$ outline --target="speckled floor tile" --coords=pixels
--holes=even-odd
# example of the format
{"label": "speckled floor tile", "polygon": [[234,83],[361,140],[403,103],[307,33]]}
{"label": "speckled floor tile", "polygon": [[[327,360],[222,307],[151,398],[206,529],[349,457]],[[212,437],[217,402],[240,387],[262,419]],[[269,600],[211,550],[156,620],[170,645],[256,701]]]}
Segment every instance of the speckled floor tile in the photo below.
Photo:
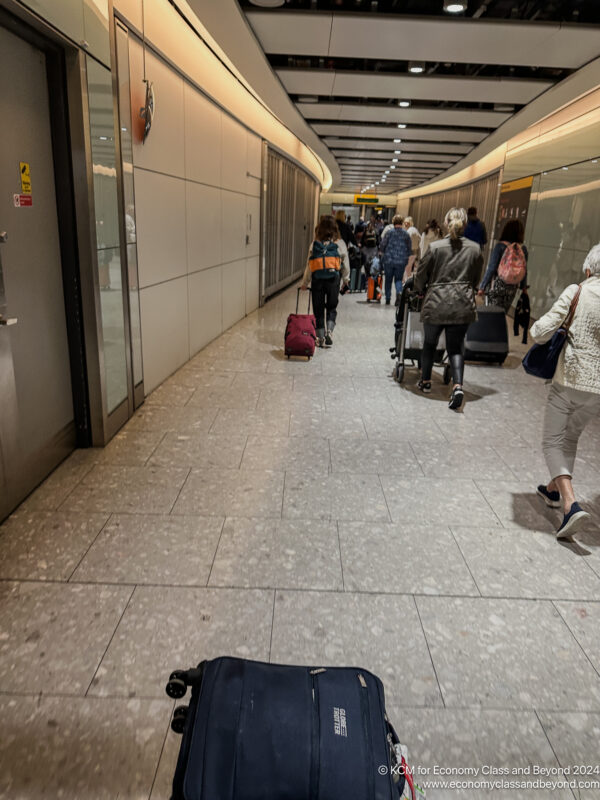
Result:
{"label": "speckled floor tile", "polygon": [[392,520],[404,524],[423,525],[446,525],[459,521],[466,526],[500,526],[498,519],[477,488],[474,482],[468,479],[456,478],[452,480],[437,478],[424,478],[417,474],[403,477],[402,473],[395,475],[382,475],[381,479]]}
{"label": "speckled floor tile", "polygon": [[150,458],[147,466],[166,467],[190,467],[206,469],[215,468],[235,469],[239,468],[247,439],[245,435],[229,435],[167,433]]}
{"label": "speckled floor tile", "polygon": [[181,748],[182,737],[169,729],[159,763],[149,800],[171,800],[172,794],[173,782],[180,746]]}
{"label": "speckled floor tile", "polygon": [[165,435],[162,431],[140,431],[122,430],[103,448],[97,448],[97,463],[126,466],[144,466]]}
{"label": "speckled floor tile", "polygon": [[292,391],[293,385],[293,376],[289,375],[276,375],[265,373],[261,373],[254,375],[250,373],[239,373],[235,375],[231,387],[232,391],[239,392],[250,391],[259,387],[266,394],[270,394],[275,397],[282,393]]}
{"label": "speckled floor tile", "polygon": [[378,476],[372,474],[340,473],[318,476],[306,472],[300,473],[286,471],[283,510],[283,517],[290,519],[324,519],[382,521],[390,521],[388,509]]}
{"label": "speckled floor tile", "polygon": [[156,405],[168,407],[182,407],[186,405],[196,390],[194,385],[191,386],[176,382],[173,380],[169,379],[161,385],[145,398],[144,405]]}
{"label": "speckled floor tile", "polygon": [[56,510],[65,499],[90,471],[96,462],[98,456],[96,449],[77,449],[30,495],[26,499],[21,507],[30,510]]}
{"label": "speckled floor tile", "polygon": [[410,413],[403,414],[395,410],[389,417],[381,417],[374,415],[363,414],[365,426],[367,431],[368,438],[375,440],[410,442],[416,443],[425,442],[435,442],[443,446],[447,444],[441,429],[432,418],[416,420]]}
{"label": "speckled floor tile", "polygon": [[507,597],[549,599],[555,598],[600,600],[600,579],[586,562],[586,558],[573,549],[558,542],[552,534],[500,529],[466,528],[451,526],[459,546],[482,594],[491,597]]}
{"label": "speckled floor tile", "polygon": [[345,437],[366,439],[365,427],[360,413],[353,414],[342,411],[331,412],[327,411],[316,411],[309,409],[305,410],[295,410],[291,412],[290,436],[312,436],[330,438]]}
{"label": "speckled floor tile", "polygon": [[[231,372],[225,373],[221,373],[213,371],[210,372],[203,368],[208,359],[204,358],[197,360],[195,358],[169,378],[165,382],[162,386],[180,386],[195,389],[199,387],[207,389],[213,389],[217,390],[224,389],[232,385],[236,374]],[[168,402],[164,405],[173,405]]]}
{"label": "speckled floor tile", "polygon": [[438,686],[414,603],[411,597],[319,592],[295,592],[278,590],[276,594],[271,653],[271,661],[275,663],[308,664],[331,666],[356,666],[371,670],[382,679],[388,701],[399,705],[436,706],[442,705]]}
{"label": "speckled floor tile", "polygon": [[173,431],[187,433],[207,433],[219,412],[217,408],[209,409],[197,406],[173,407],[150,404],[141,407],[124,427],[126,431]]}
{"label": "speckled floor tile", "polygon": [[94,586],[20,582],[16,583],[4,582],[0,584],[0,605],[2,612],[0,623],[0,692],[84,694],[90,682],[132,593],[131,587]]}
{"label": "speckled floor tile", "polygon": [[369,440],[358,443],[347,437],[331,439],[331,459],[333,472],[359,473],[398,474],[406,471],[412,474],[422,474],[412,448],[409,442],[377,440]]}
{"label": "speckled floor tile", "polygon": [[85,511],[139,513],[169,513],[189,473],[189,468],[135,467],[101,465],[94,468],[73,491],[62,505],[60,510],[71,511]]}
{"label": "speckled floor tile", "polygon": [[[455,800],[459,798],[486,798],[493,800],[510,797],[522,800],[572,800],[573,796],[568,789],[515,788],[504,791],[489,784],[495,781],[510,781],[523,783],[541,778],[533,774],[534,768],[557,769],[558,762],[534,711],[509,711],[480,709],[396,709],[387,703],[387,712],[402,740],[408,747],[409,763],[413,765],[415,780],[423,786],[430,782],[439,783],[426,788],[427,798],[433,800]],[[474,782],[473,788],[464,785],[460,788],[442,787],[442,781]]]}
{"label": "speckled floor tile", "polygon": [[559,602],[555,600],[555,606],[592,663],[600,674],[600,603],[585,601],[571,602],[565,601]]}
{"label": "speckled floor tile", "polygon": [[105,583],[192,585],[201,586],[206,585],[223,525],[224,519],[216,517],[195,517],[131,514],[112,516],[72,577],[73,581]]}
{"label": "speckled floor tile", "polygon": [[327,474],[330,469],[330,452],[328,440],[324,438],[304,436],[286,437],[249,436],[242,462],[242,468],[254,470],[263,470],[267,469],[278,471],[293,470],[304,471],[314,474]]}
{"label": "speckled floor tile", "polygon": [[89,695],[164,697],[164,687],[173,669],[187,669],[206,659],[229,655],[268,661],[274,594],[271,590],[152,587],[138,587],[117,629],[95,677]]}
{"label": "speckled floor tile", "polygon": [[396,524],[382,524],[347,522],[339,522],[339,530],[345,590],[353,591],[410,594],[480,595],[449,529],[442,526],[427,526],[418,528]]}
{"label": "speckled floor tile", "polygon": [[343,587],[337,527],[335,523],[312,520],[271,520],[228,518],[225,524],[210,576],[209,586],[335,590],[341,591]]}
{"label": "speckled floor tile", "polygon": [[600,714],[578,713],[564,713],[540,711],[538,716],[568,781],[575,781],[574,794],[578,800],[600,800],[600,758],[599,754],[600,728]]}
{"label": "speckled floor tile", "polygon": [[281,517],[284,477],[282,472],[262,470],[225,470],[221,469],[199,470],[193,469],[173,509],[173,514],[197,514],[214,516]]}
{"label": "speckled floor tile", "polygon": [[539,708],[554,710],[600,710],[600,677],[594,670],[555,608],[547,601],[537,601],[476,598],[447,598],[417,597],[416,601],[435,668],[447,707],[463,707],[473,705],[506,709]]}
{"label": "speckled floor tile", "polygon": [[307,374],[318,375],[322,375],[322,365],[317,356],[308,361],[302,357],[293,357],[288,360],[278,353],[267,365],[266,372],[269,375],[303,376]]}
{"label": "speckled floor tile", "polygon": [[496,444],[494,448],[501,460],[505,463],[507,467],[505,480],[511,480],[511,473],[524,484],[523,489],[529,488],[533,490],[541,483],[547,483],[549,479],[548,470],[540,447],[536,448],[525,445],[502,445]]}
{"label": "speckled floor tile", "polygon": [[0,797],[22,800],[38,800],[42,798],[61,798],[65,800],[115,800],[146,800],[150,792],[171,714],[172,700],[120,700],[89,698],[60,698],[0,697],[0,710],[3,732],[0,742]]}
{"label": "speckled floor tile", "polygon": [[379,415],[387,417],[393,413],[393,408],[385,394],[369,394],[364,391],[354,391],[338,392],[324,391],[325,407],[328,413],[347,415],[354,417],[362,416]]}
{"label": "speckled floor tile", "polygon": [[0,579],[41,580],[67,580],[87,550],[109,518],[107,514],[31,511],[21,508],[0,527]]}
{"label": "speckled floor tile", "polygon": [[491,480],[511,480],[515,476],[491,446],[481,443],[475,448],[463,445],[454,445],[446,447],[424,442],[414,447],[416,457],[425,475],[430,477],[447,479],[458,472],[461,478],[478,478],[483,476]]}
{"label": "speckled floor tile", "polygon": [[480,444],[493,445],[498,444],[502,445],[511,444],[517,446],[525,444],[521,434],[523,427],[511,412],[509,419],[503,419],[500,415],[487,413],[483,401],[479,401],[480,409],[473,414],[471,406],[476,404],[466,404],[463,410],[459,413],[449,411],[445,422],[442,427],[445,438],[454,445],[462,444],[468,447],[477,448]]}
{"label": "speckled floor tile", "polygon": [[289,435],[289,426],[290,414],[289,410],[281,409],[267,416],[264,412],[230,409],[220,409],[210,430],[211,434],[220,435],[250,435],[285,436]]}
{"label": "speckled floor tile", "polygon": [[260,391],[258,387],[246,389],[244,392],[239,392],[231,387],[220,390],[201,387],[196,389],[189,401],[188,405],[194,407],[200,407],[208,409],[216,408],[231,409],[237,409],[247,411],[252,411],[256,410],[257,402],[259,397]]}
{"label": "speckled floor tile", "polygon": [[536,493],[535,488],[517,481],[491,481],[484,479],[477,479],[476,483],[481,492],[505,528],[513,528],[531,531],[555,532],[560,524],[562,517],[558,510],[548,508],[542,499]]}
{"label": "speckled floor tile", "polygon": [[323,392],[318,390],[310,391],[295,391],[291,389],[279,392],[269,388],[262,389],[257,403],[256,410],[261,413],[268,415],[285,411],[289,411],[303,413],[317,413],[325,411],[325,404]]}

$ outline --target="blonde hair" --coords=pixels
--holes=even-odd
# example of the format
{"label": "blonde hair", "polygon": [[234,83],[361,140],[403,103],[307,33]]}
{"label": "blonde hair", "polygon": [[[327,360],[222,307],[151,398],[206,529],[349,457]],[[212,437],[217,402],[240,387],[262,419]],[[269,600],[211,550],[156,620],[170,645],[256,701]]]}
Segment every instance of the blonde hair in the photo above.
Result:
{"label": "blonde hair", "polygon": [[395,214],[392,220],[392,223],[394,226],[403,224],[404,219],[402,216],[397,214],[396,216]]}
{"label": "blonde hair", "polygon": [[412,217],[408,216],[404,219],[404,225],[408,227],[409,227],[413,226],[414,222]]}
{"label": "blonde hair", "polygon": [[346,215],[344,211],[345,210],[340,209],[336,212],[335,217],[336,221],[346,222]]}
{"label": "blonde hair", "polygon": [[450,240],[459,240],[465,228],[467,221],[467,214],[464,208],[452,207],[446,214],[444,224],[450,235]]}

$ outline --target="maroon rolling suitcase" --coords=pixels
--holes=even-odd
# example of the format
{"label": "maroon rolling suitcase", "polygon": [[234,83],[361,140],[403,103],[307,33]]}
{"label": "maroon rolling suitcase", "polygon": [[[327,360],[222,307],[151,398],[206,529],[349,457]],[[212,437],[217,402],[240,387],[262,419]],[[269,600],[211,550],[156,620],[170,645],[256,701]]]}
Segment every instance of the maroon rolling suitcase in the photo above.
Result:
{"label": "maroon rolling suitcase", "polygon": [[316,339],[316,323],[315,316],[310,313],[310,289],[308,293],[308,314],[298,314],[299,298],[301,289],[298,289],[296,309],[296,313],[288,316],[284,340],[285,354],[289,359],[292,356],[302,356],[310,358],[314,355]]}

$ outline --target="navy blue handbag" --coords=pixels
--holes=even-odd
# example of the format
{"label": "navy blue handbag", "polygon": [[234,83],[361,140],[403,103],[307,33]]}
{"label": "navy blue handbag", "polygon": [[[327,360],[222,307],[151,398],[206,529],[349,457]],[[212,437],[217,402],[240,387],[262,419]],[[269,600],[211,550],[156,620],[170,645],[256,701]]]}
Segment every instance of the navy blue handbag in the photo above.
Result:
{"label": "navy blue handbag", "polygon": [[563,324],[546,343],[533,345],[522,360],[522,365],[527,373],[546,380],[552,379],[556,370],[560,354],[567,340],[567,335],[575,314],[581,290],[580,285],[573,299],[567,316]]}

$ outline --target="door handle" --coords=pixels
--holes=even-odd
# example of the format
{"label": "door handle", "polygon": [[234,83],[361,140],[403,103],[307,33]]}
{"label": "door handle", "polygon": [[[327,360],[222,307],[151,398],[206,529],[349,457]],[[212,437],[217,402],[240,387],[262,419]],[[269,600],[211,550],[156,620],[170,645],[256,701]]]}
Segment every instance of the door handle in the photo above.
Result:
{"label": "door handle", "polygon": [[6,231],[2,231],[1,233],[0,231],[0,243],[4,243],[7,241],[8,237],[8,235]]}
{"label": "door handle", "polygon": [[9,326],[17,324],[18,320],[17,318],[7,318],[1,315],[0,316],[0,326]]}

